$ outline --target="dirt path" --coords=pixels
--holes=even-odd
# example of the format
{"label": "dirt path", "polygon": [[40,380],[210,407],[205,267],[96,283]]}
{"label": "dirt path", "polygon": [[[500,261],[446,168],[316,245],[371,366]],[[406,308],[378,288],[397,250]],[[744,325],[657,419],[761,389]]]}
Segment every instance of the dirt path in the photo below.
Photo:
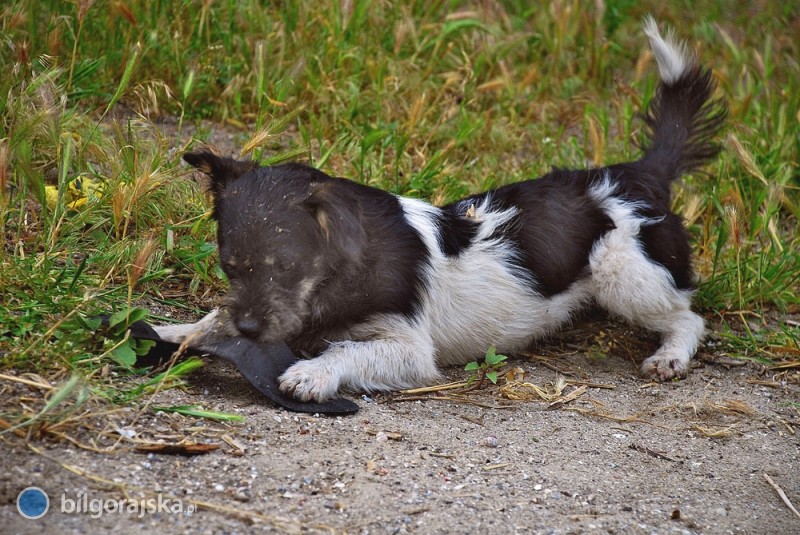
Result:
{"label": "dirt path", "polygon": [[[657,385],[642,382],[628,357],[628,346],[649,345],[631,334],[605,327],[599,336],[596,327],[577,329],[539,349],[562,354],[589,339],[592,343],[571,357],[516,359],[510,364],[526,370],[525,380],[543,386],[554,383],[562,370],[568,378],[614,387],[589,387],[576,400],[550,408],[545,402],[504,400],[496,388],[470,394],[463,400],[391,401],[391,397],[355,398],[362,409],[353,417],[328,418],[287,413],[262,398],[229,366],[213,362],[194,374],[190,392],[162,392],[154,404],[201,404],[206,408],[245,415],[244,424],[223,425],[176,415],[145,413],[133,424],[133,413],[113,414],[76,435],[101,447],[112,444],[117,428],[139,440],[174,442],[189,434],[198,442],[220,445],[216,452],[192,457],[135,453],[125,442],[109,454],[100,454],[53,442],[36,442],[37,454],[15,438],[2,445],[0,480],[0,524],[2,533],[82,533],[158,531],[192,533],[302,532],[395,533],[800,533],[800,522],[765,479],[765,473],[800,506],[800,415],[795,407],[800,397],[799,384],[752,384],[772,380],[752,365],[731,368],[701,363],[685,382]],[[161,493],[163,498],[180,499],[184,508],[207,502],[191,515],[163,512],[137,517],[136,513],[70,514],[59,512],[73,500],[120,500],[126,495],[135,500]],[[18,492],[29,485],[43,488],[51,499],[50,511],[40,520],[25,520],[14,506]],[[595,347],[617,356],[591,358]],[[463,380],[467,373],[451,368],[450,379]]]}

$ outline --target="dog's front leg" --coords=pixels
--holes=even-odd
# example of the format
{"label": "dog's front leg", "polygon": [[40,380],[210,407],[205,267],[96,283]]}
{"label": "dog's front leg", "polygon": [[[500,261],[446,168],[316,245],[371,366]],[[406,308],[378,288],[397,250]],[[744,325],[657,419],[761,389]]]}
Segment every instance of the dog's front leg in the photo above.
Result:
{"label": "dog's front leg", "polygon": [[182,344],[185,340],[190,339],[197,341],[203,336],[218,332],[223,323],[219,309],[214,309],[199,321],[189,324],[184,324],[162,325],[153,327],[157,334],[165,341],[177,344]]}
{"label": "dog's front leg", "polygon": [[299,361],[292,366],[278,378],[281,390],[303,401],[322,401],[334,397],[340,389],[361,392],[388,391],[427,385],[435,382],[441,378],[435,362],[435,350],[429,334],[406,318],[391,318],[385,318],[358,329],[359,339],[334,342],[316,358]]}

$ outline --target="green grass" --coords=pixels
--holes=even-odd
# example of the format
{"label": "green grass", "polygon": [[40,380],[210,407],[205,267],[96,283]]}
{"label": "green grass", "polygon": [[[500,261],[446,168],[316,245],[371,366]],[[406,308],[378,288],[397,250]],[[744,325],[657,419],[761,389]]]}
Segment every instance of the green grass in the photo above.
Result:
{"label": "green grass", "polygon": [[[795,30],[800,12],[795,3],[676,2],[607,1],[602,13],[594,2],[371,2],[367,0],[265,3],[248,0],[121,3],[102,1],[11,0],[0,11],[0,226],[4,239],[0,257],[0,349],[3,369],[58,375],[69,369],[87,378],[113,358],[98,359],[113,341],[96,339],[79,318],[149,302],[191,307],[225,288],[216,260],[207,200],[178,159],[189,145],[188,124],[207,137],[212,129],[202,118],[239,133],[247,154],[266,163],[297,156],[334,173],[399,193],[445,202],[479,190],[540,175],[554,166],[576,167],[635,158],[642,125],[638,117],[655,90],[656,76],[639,24],[647,12],[678,29],[714,71],[731,110],[723,154],[700,175],[686,178],[676,191],[675,208],[686,217],[693,239],[701,282],[696,305],[711,318],[729,353],[778,363],[800,347],[797,324],[784,322],[800,312],[800,114],[800,52]],[[177,118],[178,128],[166,134],[153,122],[163,115]]]}

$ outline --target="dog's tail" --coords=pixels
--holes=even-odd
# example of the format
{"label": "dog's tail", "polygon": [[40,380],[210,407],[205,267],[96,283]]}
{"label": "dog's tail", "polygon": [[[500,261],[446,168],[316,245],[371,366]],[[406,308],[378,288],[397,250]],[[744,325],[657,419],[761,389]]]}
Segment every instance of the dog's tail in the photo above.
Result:
{"label": "dog's tail", "polygon": [[670,32],[665,39],[661,35],[653,18],[648,16],[644,22],[644,32],[648,36],[658,67],[661,80],[655,98],[650,104],[645,116],[648,133],[644,156],[641,161],[649,170],[666,181],[670,182],[697,168],[717,155],[720,149],[715,140],[727,114],[727,109],[723,101],[713,97],[716,84],[709,69],[699,66],[694,54]]}

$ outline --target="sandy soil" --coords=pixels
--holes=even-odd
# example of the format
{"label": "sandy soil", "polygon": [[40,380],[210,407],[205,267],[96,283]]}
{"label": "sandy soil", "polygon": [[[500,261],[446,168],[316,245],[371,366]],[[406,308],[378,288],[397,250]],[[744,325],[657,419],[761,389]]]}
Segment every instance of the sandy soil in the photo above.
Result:
{"label": "sandy soil", "polygon": [[[90,419],[67,434],[103,450],[128,435],[107,453],[90,452],[61,441],[37,440],[28,448],[22,439],[7,436],[0,443],[0,530],[4,533],[81,533],[165,531],[186,533],[313,532],[380,533],[800,533],[800,519],[789,510],[763,476],[768,475],[797,506],[800,502],[800,421],[797,376],[782,383],[757,365],[731,366],[712,363],[713,348],[706,347],[687,381],[664,384],[646,383],[637,376],[633,354],[642,359],[654,342],[621,326],[591,320],[509,363],[526,371],[524,381],[546,387],[560,376],[588,386],[575,400],[551,406],[541,401],[513,401],[503,398],[499,386],[459,395],[446,391],[414,396],[353,397],[361,407],[355,416],[334,418],[288,413],[263,398],[229,365],[213,361],[191,376],[191,390],[160,392],[152,403],[162,405],[191,404],[244,415],[245,423],[228,425],[176,415],[126,412]],[[158,496],[197,510],[190,514],[164,511],[139,518],[136,513],[62,513],[72,500],[115,500]],[[220,447],[204,455],[186,456],[135,452],[135,441],[175,443],[183,438]],[[40,520],[26,520],[16,512],[16,495],[27,486],[40,486],[51,497],[50,511]],[[451,368],[450,380],[464,380],[468,373]],[[582,384],[569,384],[562,394],[573,392]]]}

